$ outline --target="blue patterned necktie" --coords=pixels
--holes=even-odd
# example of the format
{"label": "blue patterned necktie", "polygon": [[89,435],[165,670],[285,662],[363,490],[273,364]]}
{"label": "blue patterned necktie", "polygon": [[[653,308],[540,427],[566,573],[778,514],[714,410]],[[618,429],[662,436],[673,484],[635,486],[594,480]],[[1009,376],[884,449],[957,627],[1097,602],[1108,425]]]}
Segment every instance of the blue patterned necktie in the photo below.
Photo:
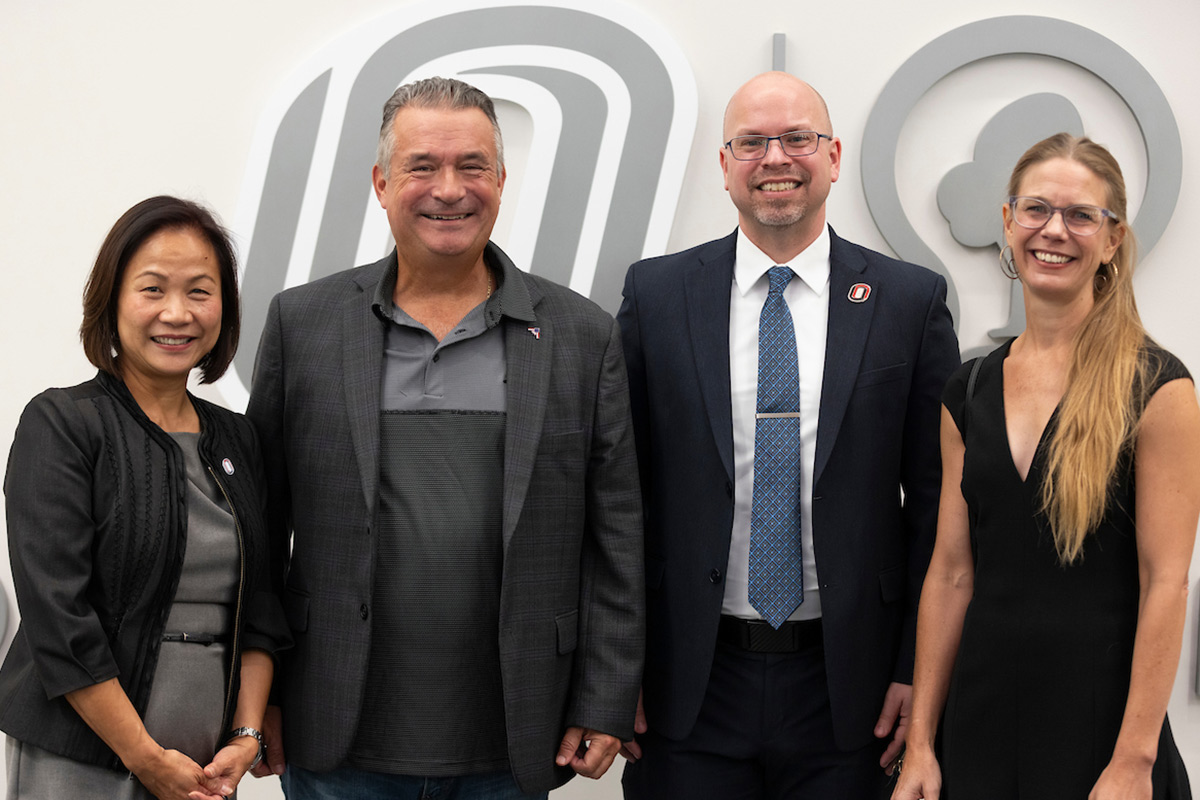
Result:
{"label": "blue patterned necktie", "polygon": [[800,432],[797,352],[792,316],[782,293],[794,275],[789,267],[776,266],[769,270],[769,292],[760,317],[757,403],[748,595],[751,604],[771,626],[777,629],[803,601],[800,528]]}

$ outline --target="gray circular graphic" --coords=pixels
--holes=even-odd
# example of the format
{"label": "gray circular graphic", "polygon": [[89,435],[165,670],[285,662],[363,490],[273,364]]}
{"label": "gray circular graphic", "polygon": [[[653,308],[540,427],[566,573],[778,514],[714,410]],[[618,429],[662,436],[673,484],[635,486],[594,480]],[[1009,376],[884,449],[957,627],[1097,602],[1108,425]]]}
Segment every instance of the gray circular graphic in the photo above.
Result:
{"label": "gray circular graphic", "polygon": [[868,118],[862,141],[862,180],[868,208],[880,232],[899,257],[928,267],[945,276],[949,286],[948,304],[955,321],[961,316],[953,277],[931,248],[921,239],[903,211],[896,182],[897,145],[903,124],[922,96],[940,80],[961,67],[996,56],[1019,54],[1049,56],[1077,65],[1102,79],[1127,105],[1140,129],[1148,158],[1144,200],[1134,223],[1142,253],[1148,253],[1160,238],[1173,214],[1180,190],[1182,171],[1182,143],[1175,117],[1164,94],[1149,72],[1128,52],[1110,40],[1085,27],[1051,17],[1009,16],[973,22],[939,36],[908,59],[886,84]]}

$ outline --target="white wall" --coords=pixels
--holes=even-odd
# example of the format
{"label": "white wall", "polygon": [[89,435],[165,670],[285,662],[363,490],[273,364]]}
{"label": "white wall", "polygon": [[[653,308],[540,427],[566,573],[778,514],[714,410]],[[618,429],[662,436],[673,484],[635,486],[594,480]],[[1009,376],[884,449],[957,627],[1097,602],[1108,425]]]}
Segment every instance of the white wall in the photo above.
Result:
{"label": "white wall", "polygon": [[[0,396],[0,452],[7,452],[20,410],[31,396],[49,385],[70,385],[93,374],[77,343],[81,287],[96,250],[111,223],[134,202],[163,191],[203,200],[231,221],[260,108],[288,72],[331,39],[405,3],[370,0],[336,4],[313,0],[213,0],[199,5],[127,0],[115,2],[4,0],[0,13],[0,338],[4,346],[5,389]],[[1200,370],[1200,347],[1194,319],[1200,284],[1189,224],[1200,216],[1194,152],[1200,141],[1200,61],[1192,41],[1200,26],[1200,4],[1175,0],[1095,0],[1087,4],[1035,0],[886,3],[876,2],[741,4],[727,0],[632,0],[677,37],[697,77],[700,119],[669,247],[676,250],[732,231],[736,217],[723,192],[716,160],[721,114],[728,95],[746,78],[771,66],[771,34],[786,33],[790,68],[823,91],[846,150],[842,177],[830,198],[830,219],[841,234],[886,252],[887,245],[872,223],[861,189],[858,147],[867,115],[883,86],[905,59],[933,38],[965,23],[1003,13],[1056,16],[1088,27],[1123,46],[1151,72],[1174,108],[1184,143],[1184,181],[1174,220],[1136,277],[1140,306],[1151,332],[1195,370]],[[1027,59],[1004,70],[988,65],[961,70],[932,91],[902,135],[899,179],[906,212],[954,273],[964,305],[959,331],[965,347],[986,343],[985,331],[1002,323],[1008,308],[997,298],[1007,290],[990,252],[968,252],[950,240],[933,201],[937,180],[951,167],[968,159],[980,126],[1004,104],[1037,89],[1029,85],[1048,73],[1077,88],[1089,133],[1113,146],[1129,177],[1136,203],[1146,164],[1132,120],[1093,80],[1059,64]],[[1194,781],[1200,784],[1200,702],[1192,689],[1197,665],[1197,601],[1192,600],[1170,715]],[[615,798],[621,796],[615,775],[599,783],[575,781],[555,798]],[[278,797],[275,787],[261,782],[242,792],[245,798]],[[1200,571],[1200,556],[1192,558],[1193,590]],[[5,571],[0,580],[11,598],[11,583]]]}

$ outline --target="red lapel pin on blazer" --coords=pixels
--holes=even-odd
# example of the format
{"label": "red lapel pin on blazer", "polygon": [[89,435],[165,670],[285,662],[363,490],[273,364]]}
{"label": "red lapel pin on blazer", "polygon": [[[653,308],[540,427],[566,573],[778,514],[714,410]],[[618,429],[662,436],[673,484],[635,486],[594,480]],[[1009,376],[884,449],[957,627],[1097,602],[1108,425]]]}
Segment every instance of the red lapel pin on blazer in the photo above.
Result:
{"label": "red lapel pin on blazer", "polygon": [[850,289],[847,296],[850,301],[856,303],[862,303],[866,301],[871,293],[872,289],[867,283],[855,283]]}

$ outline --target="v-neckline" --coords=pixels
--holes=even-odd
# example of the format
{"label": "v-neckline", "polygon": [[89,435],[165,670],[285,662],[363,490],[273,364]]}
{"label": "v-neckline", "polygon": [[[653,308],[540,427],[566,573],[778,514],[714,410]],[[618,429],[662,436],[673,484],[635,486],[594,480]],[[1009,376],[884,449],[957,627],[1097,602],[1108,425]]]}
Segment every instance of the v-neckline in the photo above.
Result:
{"label": "v-neckline", "polygon": [[1014,454],[1007,424],[1007,405],[1004,391],[1005,381],[1005,374],[1004,365],[1011,351],[1015,337],[1006,344],[999,366],[1000,372],[1000,390],[1001,424],[1003,431],[1005,447],[1009,456],[1008,462],[1019,481],[1022,485],[1028,485],[1029,476],[1033,473],[1039,454],[1045,445],[1047,432],[1051,430],[1052,424],[1056,419],[1061,406],[1061,399],[1056,405],[1041,431],[1030,461],[1029,468],[1023,478]]}

